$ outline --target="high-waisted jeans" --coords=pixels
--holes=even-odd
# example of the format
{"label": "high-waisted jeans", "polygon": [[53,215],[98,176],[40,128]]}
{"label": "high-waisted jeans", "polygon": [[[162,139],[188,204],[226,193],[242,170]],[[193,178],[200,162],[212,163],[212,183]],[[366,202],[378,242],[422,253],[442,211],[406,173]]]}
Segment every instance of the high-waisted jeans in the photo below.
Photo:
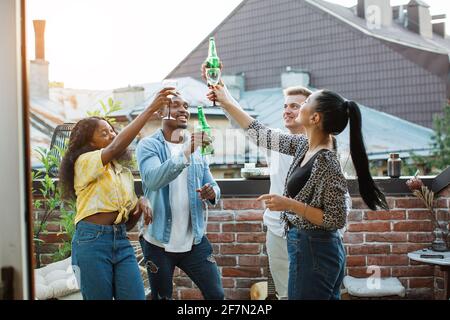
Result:
{"label": "high-waisted jeans", "polygon": [[344,276],[346,261],[346,255],[340,234],[336,231],[332,232],[319,230],[301,230],[292,226],[288,232],[287,238],[289,259],[289,270],[288,299],[293,300],[336,300],[340,299],[340,289]]}
{"label": "high-waisted jeans", "polygon": [[120,300],[144,300],[145,296],[143,282],[139,269],[134,251],[127,237],[126,228],[124,224],[111,226],[107,225],[99,225],[87,222],[81,221],[77,223],[76,230],[72,242],[72,263],[84,300],[109,300],[113,299]]}

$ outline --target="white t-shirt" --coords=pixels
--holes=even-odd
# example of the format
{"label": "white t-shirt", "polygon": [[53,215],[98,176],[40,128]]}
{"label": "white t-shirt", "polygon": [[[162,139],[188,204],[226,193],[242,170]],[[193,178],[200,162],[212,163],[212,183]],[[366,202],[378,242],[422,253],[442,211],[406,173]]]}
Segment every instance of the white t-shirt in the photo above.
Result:
{"label": "white t-shirt", "polygon": [[[189,204],[188,187],[188,170],[186,167],[178,176],[178,177],[169,183],[169,198],[172,215],[170,238],[168,244],[163,244],[144,233],[145,240],[157,246],[164,248],[166,252],[180,253],[190,251],[192,248],[194,237],[192,229]],[[166,142],[172,156],[181,154],[184,148],[184,144],[180,143],[178,144]]]}
{"label": "white t-shirt", "polygon": [[[271,150],[267,150],[266,155],[267,163],[269,167],[271,185],[270,186],[270,194],[274,194],[283,195],[284,191],[285,182],[288,172],[294,157]],[[269,231],[280,237],[284,236],[283,235],[283,226],[280,222],[280,216],[281,212],[272,211],[267,208],[264,213],[263,218],[264,223],[267,227]]]}

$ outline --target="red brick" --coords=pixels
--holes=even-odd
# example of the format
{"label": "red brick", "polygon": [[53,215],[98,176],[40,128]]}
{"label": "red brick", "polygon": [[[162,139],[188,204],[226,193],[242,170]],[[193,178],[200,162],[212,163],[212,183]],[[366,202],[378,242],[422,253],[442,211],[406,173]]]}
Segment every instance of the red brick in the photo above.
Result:
{"label": "red brick", "polygon": [[366,266],[366,256],[348,256],[347,259],[347,266]]}
{"label": "red brick", "polygon": [[207,228],[207,232],[218,232],[222,231],[220,229],[220,223],[208,223]]}
{"label": "red brick", "polygon": [[420,265],[422,266],[398,266],[392,267],[392,276],[395,277],[414,277],[427,276],[431,276],[435,273],[432,266],[424,265]]}
{"label": "red brick", "polygon": [[[44,243],[43,245],[42,243],[39,249],[39,253],[42,254],[54,254],[59,251],[58,250],[60,246],[61,245],[55,244],[50,244]],[[37,250],[35,249],[34,249],[35,251]]]}
{"label": "red brick", "polygon": [[403,233],[399,233],[390,232],[386,233],[382,233],[366,234],[366,242],[389,242],[387,243],[396,242],[406,242],[407,240],[407,234]]}
{"label": "red brick", "polygon": [[222,231],[225,232],[261,232],[262,230],[262,223],[225,223],[223,224],[222,225]]}
{"label": "red brick", "polygon": [[235,236],[235,234],[233,233],[208,233],[207,236],[208,240],[213,243],[227,243],[234,242]]}
{"label": "red brick", "polygon": [[234,219],[234,214],[233,212],[221,211],[217,211],[215,212],[210,212],[209,214],[208,221],[233,221]]}
{"label": "red brick", "polygon": [[352,199],[352,209],[369,209],[362,199],[363,198],[357,197],[353,198]]}
{"label": "red brick", "polygon": [[58,223],[48,223],[46,228],[48,232],[57,232],[55,233],[61,232],[61,225]]}
{"label": "red brick", "polygon": [[434,286],[434,278],[432,277],[428,277],[424,278],[410,278],[409,281],[409,288],[433,288]]}
{"label": "red brick", "polygon": [[352,210],[348,215],[347,217],[347,221],[362,221],[362,215],[363,217],[362,211],[356,211]]}
{"label": "red brick", "polygon": [[242,266],[256,266],[260,267],[265,266],[268,264],[268,257],[266,256],[240,256],[239,259],[239,265]]}
{"label": "red brick", "polygon": [[407,253],[429,247],[429,244],[393,244],[392,247],[392,253],[394,254],[398,254]]}
{"label": "red brick", "polygon": [[432,223],[429,221],[404,221],[402,222],[395,222],[393,226],[393,230],[396,231],[406,232],[411,231],[431,231],[434,229]]}
{"label": "red brick", "polygon": [[366,244],[364,245],[355,245],[349,246],[349,254],[352,255],[358,255],[377,254],[386,254],[390,253],[390,245],[380,245]]}
{"label": "red brick", "polygon": [[408,241],[414,243],[429,243],[433,241],[434,239],[434,237],[432,233],[428,232],[421,232],[419,233],[409,233],[408,236]]}
{"label": "red brick", "polygon": [[435,285],[436,289],[444,290],[445,288],[445,282],[443,278],[435,278]]}
{"label": "red brick", "polygon": [[448,186],[448,187],[444,189],[439,193],[439,197],[446,198],[450,198],[450,186]]}
{"label": "red brick", "polygon": [[435,204],[435,208],[448,208],[448,203],[447,199],[436,199]]}
{"label": "red brick", "polygon": [[232,209],[233,210],[237,210],[256,209],[264,209],[262,201],[257,201],[254,199],[224,199],[223,202],[223,209],[226,210]]}
{"label": "red brick", "polygon": [[384,255],[380,256],[368,256],[367,259],[367,265],[384,266],[391,266],[404,265],[408,265],[409,263],[409,258],[405,255]]}
{"label": "red brick", "polygon": [[260,277],[262,276],[262,271],[260,267],[241,267],[237,268],[223,267],[222,270],[222,276],[225,277],[245,277],[249,278]]}
{"label": "red brick", "polygon": [[367,220],[404,220],[406,216],[406,214],[404,210],[393,210],[389,211],[369,211],[365,212],[365,216],[364,219]]}
{"label": "red brick", "polygon": [[348,231],[353,232],[367,231],[370,232],[380,232],[389,231],[391,230],[390,223],[391,222],[365,222],[361,223],[352,223],[348,225]]}
{"label": "red brick", "polygon": [[350,244],[354,244],[363,243],[364,241],[364,234],[362,233],[358,233],[346,232],[344,235],[344,243]]}
{"label": "red brick", "polygon": [[262,221],[263,219],[263,211],[247,211],[245,212],[238,212],[236,216],[236,221]]}
{"label": "red brick", "polygon": [[222,284],[223,288],[235,288],[235,279],[231,278],[222,278]]}
{"label": "red brick", "polygon": [[250,298],[250,289],[225,289],[225,296],[227,300],[249,300]]}
{"label": "red brick", "polygon": [[414,289],[409,289],[406,291],[406,295],[409,301],[410,300],[433,300],[434,298],[434,289],[432,288],[412,288]]}
{"label": "red brick", "polygon": [[450,221],[450,210],[438,210],[437,215],[437,219],[440,221]]}
{"label": "red brick", "polygon": [[183,300],[199,300],[203,299],[203,297],[199,289],[184,289],[179,291],[180,293],[180,299]]}
{"label": "red brick", "polygon": [[265,233],[239,233],[241,234],[237,234],[237,242],[242,243],[265,243],[266,239],[266,237]]}
{"label": "red brick", "polygon": [[46,234],[41,234],[39,238],[45,242],[46,243],[62,243],[64,239],[66,241],[70,240],[69,239],[69,237],[67,234],[63,233],[63,234],[52,233],[48,233]]}
{"label": "red brick", "polygon": [[181,277],[177,277],[173,279],[174,284],[176,287],[180,287],[191,288],[193,287],[193,281],[188,278]]}
{"label": "red brick", "polygon": [[[359,278],[366,278],[370,277],[373,273],[373,271],[369,272],[367,267],[348,267],[347,270],[348,275]],[[391,275],[391,269],[388,267],[380,267],[380,276],[383,277],[390,277]]]}
{"label": "red brick", "polygon": [[405,209],[414,208],[426,208],[426,207],[422,200],[415,198],[403,198],[401,199],[397,199],[395,202],[396,208],[407,208]]}
{"label": "red brick", "polygon": [[408,220],[430,220],[431,215],[430,211],[426,210],[408,210],[407,214],[408,216]]}
{"label": "red brick", "polygon": [[221,246],[220,254],[259,254],[260,252],[260,245],[258,244],[243,244],[233,245],[225,244]]}
{"label": "red brick", "polygon": [[446,272],[443,271],[440,266],[435,266],[435,274],[434,272],[435,277],[439,277],[442,278],[446,277]]}
{"label": "red brick", "polygon": [[215,259],[216,261],[218,266],[236,266],[237,264],[237,257],[235,256],[216,256]]}

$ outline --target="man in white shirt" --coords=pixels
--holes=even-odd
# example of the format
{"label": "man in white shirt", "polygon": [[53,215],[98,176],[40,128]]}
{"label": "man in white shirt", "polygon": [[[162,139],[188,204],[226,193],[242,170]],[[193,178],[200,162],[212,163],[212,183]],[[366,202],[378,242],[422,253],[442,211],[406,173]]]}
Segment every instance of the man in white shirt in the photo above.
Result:
{"label": "man in white shirt", "polygon": [[[289,266],[286,240],[283,236],[283,227],[280,222],[280,212],[273,212],[266,208],[263,218],[264,223],[267,227],[266,242],[270,270],[275,286],[277,294],[279,299],[287,299]],[[283,115],[284,125],[287,130],[292,134],[304,134],[302,126],[295,122],[299,112],[301,105],[312,92],[303,87],[292,87],[284,90],[285,99]],[[276,194],[283,195],[284,187],[287,174],[294,157],[273,151],[267,151],[267,162],[269,167],[271,184],[270,189],[270,194]]]}
{"label": "man in white shirt", "polygon": [[190,115],[187,102],[179,96],[172,98],[170,109],[171,120],[163,120],[162,129],[140,141],[136,151],[145,197],[150,200],[153,211],[153,221],[147,228],[140,224],[142,237],[140,241],[145,259],[151,287],[152,300],[172,299],[174,268],[178,267],[186,273],[198,287],[206,300],[220,300],[225,298],[219,271],[213,255],[213,249],[205,234],[205,223],[203,213],[204,201],[213,205],[217,204],[220,197],[220,188],[212,176],[206,159],[198,149],[211,143],[211,139],[200,132],[196,132],[190,135],[185,131]]}

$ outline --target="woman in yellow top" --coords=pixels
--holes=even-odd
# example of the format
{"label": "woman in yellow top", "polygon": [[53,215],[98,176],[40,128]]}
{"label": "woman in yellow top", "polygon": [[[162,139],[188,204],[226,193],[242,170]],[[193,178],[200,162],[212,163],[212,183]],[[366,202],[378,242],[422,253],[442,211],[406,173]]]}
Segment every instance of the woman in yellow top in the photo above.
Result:
{"label": "woman in yellow top", "polygon": [[137,300],[145,299],[144,288],[134,252],[125,232],[133,228],[143,213],[146,224],[151,223],[152,213],[146,198],[138,199],[135,193],[133,177],[129,169],[121,166],[117,160],[129,157],[127,148],[151,116],[157,111],[171,102],[169,95],[177,95],[173,88],[165,88],[159,92],[152,104],[118,134],[107,120],[99,117],[90,117],[79,121],[71,132],[68,149],[62,161],[60,171],[60,182],[65,199],[76,198],[77,212],[75,219],[76,229],[72,242],[72,263],[84,300],[122,300],[126,299]]}

